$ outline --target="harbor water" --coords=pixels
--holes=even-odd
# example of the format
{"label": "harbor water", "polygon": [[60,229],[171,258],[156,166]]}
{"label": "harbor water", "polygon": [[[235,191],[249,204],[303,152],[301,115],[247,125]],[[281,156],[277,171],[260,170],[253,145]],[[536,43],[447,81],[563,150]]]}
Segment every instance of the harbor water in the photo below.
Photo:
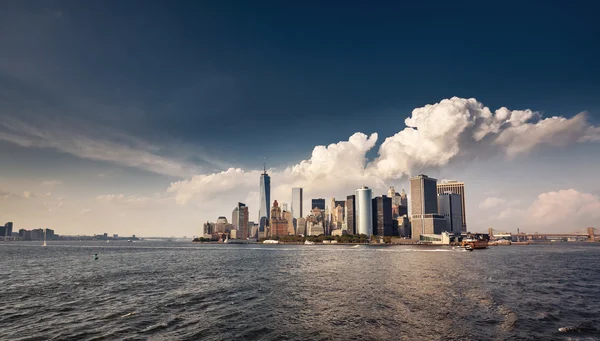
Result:
{"label": "harbor water", "polygon": [[600,245],[567,243],[551,245],[501,246],[468,252],[442,247],[399,246],[381,247],[338,245],[202,245],[189,242],[67,242],[51,241],[46,248],[37,243],[17,242],[0,242],[0,339],[7,340],[472,340],[600,340]]}

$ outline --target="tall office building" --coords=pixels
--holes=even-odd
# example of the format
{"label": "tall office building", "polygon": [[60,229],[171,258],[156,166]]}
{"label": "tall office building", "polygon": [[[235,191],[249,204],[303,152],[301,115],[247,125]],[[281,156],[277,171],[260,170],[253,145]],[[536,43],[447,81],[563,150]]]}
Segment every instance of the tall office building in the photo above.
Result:
{"label": "tall office building", "polygon": [[436,186],[437,180],[426,175],[418,175],[410,179],[411,205],[412,215],[435,214],[438,212],[437,201],[437,191]]}
{"label": "tall office building", "polygon": [[299,219],[297,218],[303,217],[303,188],[299,187],[295,187],[297,188],[292,188],[292,195],[291,210],[293,218]]}
{"label": "tall office building", "polygon": [[306,219],[306,234],[309,235],[316,235],[316,236],[327,233],[326,228],[326,218],[325,211],[317,207],[316,207],[311,210],[311,214]]}
{"label": "tall office building", "polygon": [[281,236],[288,235],[288,220],[286,220],[282,213],[282,211],[278,204],[277,200],[274,200],[269,221],[270,231],[270,236],[274,237],[277,236]]}
{"label": "tall office building", "polygon": [[311,210],[315,208],[315,207],[321,209],[319,210],[325,211],[325,205],[326,207],[325,200],[326,199],[320,198],[316,199],[312,199],[311,204]]}
{"label": "tall office building", "polygon": [[408,204],[407,195],[404,189],[405,188],[403,188],[400,194],[400,205],[403,206],[408,207]]}
{"label": "tall office building", "polygon": [[346,200],[336,200],[335,203],[335,207],[340,206],[343,208],[345,208]]}
{"label": "tall office building", "polygon": [[419,240],[421,234],[439,234],[445,230],[446,224],[445,218],[438,214],[437,195],[437,180],[424,175],[418,175],[410,179],[411,205],[411,210],[412,239]]}
{"label": "tall office building", "polygon": [[296,219],[294,219],[291,212],[286,210],[283,210],[282,214],[282,218],[284,218],[288,223],[288,231],[287,229],[288,235],[295,235],[296,223]]}
{"label": "tall office building", "polygon": [[235,207],[232,212],[232,218],[231,223],[233,226],[233,228],[237,230],[239,226],[239,204],[238,202],[238,206]]}
{"label": "tall office building", "polygon": [[306,219],[302,217],[296,219],[296,235],[303,235],[303,236],[307,234],[306,229]]}
{"label": "tall office building", "polygon": [[345,206],[346,215],[346,223],[347,233],[350,234],[356,234],[356,219],[355,215],[356,209],[356,199],[355,195],[348,195],[347,198]]}
{"label": "tall office building", "polygon": [[447,231],[449,232],[458,233],[462,232],[462,209],[461,198],[459,194],[453,193],[449,191],[438,195],[438,206],[439,214],[444,216],[447,224]]}
{"label": "tall office building", "polygon": [[394,187],[390,187],[388,191],[388,193],[387,197],[391,199],[392,205],[392,206],[396,206],[401,205],[401,194],[396,192]]}
{"label": "tall office building", "polygon": [[437,193],[442,194],[449,191],[456,194],[460,195],[461,199],[462,213],[462,227],[461,232],[467,232],[466,216],[465,193],[464,182],[460,182],[452,180],[445,180],[437,184]]}
{"label": "tall office building", "polygon": [[4,226],[0,226],[0,238],[10,237],[12,236],[13,228],[13,223],[11,222],[7,222]]}
{"label": "tall office building", "polygon": [[259,214],[260,228],[260,232],[264,232],[265,227],[270,217],[270,177],[266,171],[266,165],[263,174],[261,174],[260,182],[259,203],[260,201]]}
{"label": "tall office building", "polygon": [[364,234],[371,237],[373,230],[373,222],[372,199],[372,190],[365,186],[363,186],[355,191],[356,199],[356,226],[358,234]]}
{"label": "tall office building", "polygon": [[232,216],[232,223],[233,227],[237,232],[235,237],[242,239],[248,238],[249,234],[248,225],[249,216],[248,207],[244,204],[239,202],[237,206],[233,209]]}
{"label": "tall office building", "polygon": [[393,236],[392,206],[392,199],[384,195],[372,199],[372,214],[373,234],[380,236]]}
{"label": "tall office building", "polygon": [[215,232],[220,233],[224,233],[229,232],[227,229],[229,224],[226,218],[227,217],[221,216],[217,219],[215,227]]}
{"label": "tall office building", "polygon": [[344,221],[344,207],[338,204],[333,211],[332,216],[332,222],[334,225],[336,230],[340,228]]}

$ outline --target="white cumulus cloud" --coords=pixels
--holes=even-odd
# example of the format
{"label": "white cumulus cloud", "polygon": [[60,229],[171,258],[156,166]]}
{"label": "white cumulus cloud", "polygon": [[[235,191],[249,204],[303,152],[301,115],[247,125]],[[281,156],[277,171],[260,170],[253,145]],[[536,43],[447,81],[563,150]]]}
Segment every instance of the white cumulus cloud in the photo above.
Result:
{"label": "white cumulus cloud", "polygon": [[505,200],[500,198],[494,197],[489,197],[479,204],[479,208],[487,209],[502,205],[503,205],[507,202]]}
{"label": "white cumulus cloud", "polygon": [[538,145],[565,146],[572,143],[594,141],[600,140],[600,129],[590,125],[584,112],[571,118],[557,117],[542,119],[540,114],[529,110],[512,110],[502,107],[494,112],[475,99],[468,99],[453,97],[432,105],[414,109],[411,116],[405,120],[406,127],[393,136],[386,138],[379,149],[379,156],[371,166],[384,178],[400,178],[420,169],[442,166],[454,159],[469,158],[480,155],[492,155],[499,152],[511,157],[528,152]]}
{"label": "white cumulus cloud", "polygon": [[540,194],[537,198],[527,210],[527,216],[531,224],[542,226],[547,229],[554,229],[560,231],[567,231],[578,230],[590,226],[600,227],[597,226],[600,219],[600,197],[589,193],[580,192],[574,189],[567,189]]}
{"label": "white cumulus cloud", "polygon": [[[269,170],[272,180],[271,199],[286,202],[291,200],[291,187],[304,187],[305,198],[345,196],[363,184],[375,189],[374,194],[383,193],[387,190],[386,184],[406,176],[415,174],[431,167],[440,167],[454,160],[463,160],[482,155],[505,155],[509,157],[528,152],[538,145],[563,146],[573,143],[600,140],[600,130],[588,123],[586,115],[582,113],[571,118],[557,117],[542,119],[542,115],[531,110],[510,110],[504,107],[493,112],[477,100],[453,97],[434,104],[414,109],[411,116],[405,120],[406,127],[393,136],[386,138],[379,148],[379,155],[369,163],[366,154],[376,146],[378,136],[375,132],[369,136],[362,133],[355,133],[347,140],[325,146],[315,146],[310,158],[281,170]],[[178,204],[183,205],[194,200],[198,206],[207,210],[222,209],[222,205],[233,207],[237,201],[245,200],[252,211],[257,210],[259,180],[262,170],[246,170],[239,168],[230,168],[224,171],[210,174],[200,174],[185,180],[173,182],[167,190],[175,196]],[[482,209],[502,205],[511,207],[512,203],[496,197],[480,203]]]}

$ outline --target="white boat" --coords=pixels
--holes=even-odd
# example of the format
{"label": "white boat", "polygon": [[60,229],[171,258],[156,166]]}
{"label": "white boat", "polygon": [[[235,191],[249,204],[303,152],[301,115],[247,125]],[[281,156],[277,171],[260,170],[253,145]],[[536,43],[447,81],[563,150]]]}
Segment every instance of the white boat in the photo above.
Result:
{"label": "white boat", "polygon": [[45,247],[47,246],[46,241],[46,229],[44,229],[44,240],[42,246]]}
{"label": "white boat", "polygon": [[307,245],[314,245],[315,243],[315,242],[307,240],[306,240],[304,244]]}
{"label": "white boat", "polygon": [[264,241],[263,242],[263,243],[268,244],[279,244],[279,241],[277,240],[266,240]]}

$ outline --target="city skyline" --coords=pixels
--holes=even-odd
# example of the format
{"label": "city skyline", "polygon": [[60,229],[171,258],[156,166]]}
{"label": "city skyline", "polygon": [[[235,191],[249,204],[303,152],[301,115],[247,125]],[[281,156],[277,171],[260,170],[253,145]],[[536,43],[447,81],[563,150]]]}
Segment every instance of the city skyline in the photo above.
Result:
{"label": "city skyline", "polygon": [[[409,177],[424,173],[438,180],[455,179],[467,184],[464,210],[468,230],[485,231],[490,227],[501,231],[562,232],[600,225],[600,184],[595,180],[600,165],[600,76],[594,57],[599,53],[592,11],[579,11],[576,17],[557,4],[538,6],[523,3],[517,12],[492,4],[394,4],[385,10],[369,7],[320,5],[310,10],[290,9],[287,4],[241,6],[237,12],[222,4],[178,3],[167,6],[151,1],[141,7],[133,4],[29,3],[0,2],[0,21],[6,25],[0,36],[3,52],[0,58],[0,223],[14,222],[15,229],[51,228],[63,235],[114,233],[141,236],[197,235],[205,222],[229,216],[237,202],[246,204],[250,221],[260,224],[257,215],[269,215],[272,207],[260,206],[260,175],[266,171],[270,178],[269,202],[287,203],[293,212],[292,188],[302,188],[303,216],[310,215],[312,198],[347,200],[362,184],[371,188],[374,198],[387,193],[390,187],[409,190]],[[501,12],[507,22],[529,22],[535,31],[492,25],[473,32],[472,17]],[[550,16],[565,23],[560,26],[542,18]],[[145,18],[161,18],[160,22],[148,22]],[[357,208],[346,204],[345,211]]]}

